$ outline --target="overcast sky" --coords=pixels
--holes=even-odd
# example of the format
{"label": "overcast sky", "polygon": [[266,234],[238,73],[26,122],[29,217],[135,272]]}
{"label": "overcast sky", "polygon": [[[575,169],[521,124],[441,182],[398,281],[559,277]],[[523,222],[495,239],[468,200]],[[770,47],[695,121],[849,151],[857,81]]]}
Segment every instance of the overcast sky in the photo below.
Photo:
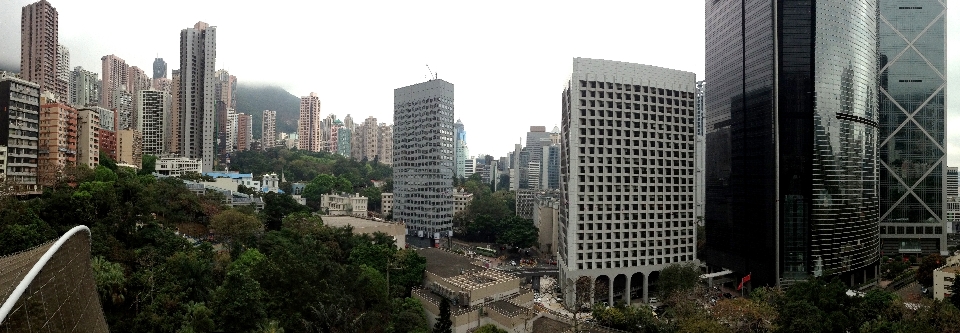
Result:
{"label": "overcast sky", "polygon": [[[491,1],[468,3],[445,1],[296,1],[274,0],[255,6],[242,2],[177,0],[143,3],[118,0],[48,0],[59,12],[60,41],[71,51],[71,68],[77,65],[100,73],[102,55],[114,54],[152,74],[152,61],[157,55],[168,62],[168,71],[179,67],[179,31],[201,21],[217,27],[217,67],[229,70],[240,82],[277,84],[299,97],[316,91],[321,98],[323,114],[350,115],[358,122],[372,115],[382,122],[392,123],[393,89],[427,80],[429,69],[455,85],[455,116],[464,122],[471,154],[506,155],[531,126],[542,125],[549,130],[560,123],[561,91],[571,72],[574,56],[640,63],[694,72],[701,81],[704,71],[704,0],[551,2],[547,1]],[[0,68],[19,70],[20,8],[34,0],[0,0]],[[959,83],[949,88],[949,128],[960,129],[956,110]],[[950,25],[948,54],[958,54],[960,25]],[[948,74],[952,83],[960,78],[960,62],[953,62]],[[948,135],[950,152],[960,148],[960,135]],[[960,165],[960,156],[952,155],[949,165]],[[960,18],[955,8],[946,17]]]}

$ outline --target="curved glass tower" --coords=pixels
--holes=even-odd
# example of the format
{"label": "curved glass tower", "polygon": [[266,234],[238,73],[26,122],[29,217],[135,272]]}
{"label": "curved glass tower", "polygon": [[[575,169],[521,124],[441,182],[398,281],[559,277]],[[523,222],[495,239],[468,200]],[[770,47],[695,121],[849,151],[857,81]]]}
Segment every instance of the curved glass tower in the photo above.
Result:
{"label": "curved glass tower", "polygon": [[706,79],[712,87],[705,99],[706,183],[705,217],[708,264],[732,270],[740,276],[752,274],[753,286],[784,284],[818,275],[837,275],[850,284],[874,277],[879,256],[877,150],[877,2],[873,0],[708,0],[706,7]]}

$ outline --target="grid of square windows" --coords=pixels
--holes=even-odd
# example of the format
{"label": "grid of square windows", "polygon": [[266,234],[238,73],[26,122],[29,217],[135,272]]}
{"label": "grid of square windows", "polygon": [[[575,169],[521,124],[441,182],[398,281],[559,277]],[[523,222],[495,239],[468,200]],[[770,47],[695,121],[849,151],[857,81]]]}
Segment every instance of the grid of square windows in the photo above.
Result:
{"label": "grid of square windows", "polygon": [[[560,253],[570,269],[608,269],[660,265],[694,260],[695,255],[694,176],[694,109],[695,87],[693,79],[688,86],[683,88],[585,79],[573,80],[565,93],[562,171],[567,214],[561,214],[561,230]],[[573,258],[566,258],[568,250],[572,250]]]}

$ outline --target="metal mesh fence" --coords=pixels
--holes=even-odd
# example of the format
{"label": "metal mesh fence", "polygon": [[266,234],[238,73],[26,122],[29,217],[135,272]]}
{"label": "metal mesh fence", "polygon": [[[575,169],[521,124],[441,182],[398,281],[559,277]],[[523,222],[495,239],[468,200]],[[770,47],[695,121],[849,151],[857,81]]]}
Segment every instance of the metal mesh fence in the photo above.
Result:
{"label": "metal mesh fence", "polygon": [[[10,302],[15,302],[5,318],[0,311],[0,333],[29,332],[109,332],[98,297],[90,259],[90,237],[89,230],[81,226],[67,233],[58,247],[52,242],[18,254],[0,258],[0,296],[6,306]],[[25,278],[29,278],[28,274],[36,265],[42,265],[40,272],[32,280],[22,294],[16,294],[15,289]],[[46,263],[40,262],[46,253],[53,251]]]}

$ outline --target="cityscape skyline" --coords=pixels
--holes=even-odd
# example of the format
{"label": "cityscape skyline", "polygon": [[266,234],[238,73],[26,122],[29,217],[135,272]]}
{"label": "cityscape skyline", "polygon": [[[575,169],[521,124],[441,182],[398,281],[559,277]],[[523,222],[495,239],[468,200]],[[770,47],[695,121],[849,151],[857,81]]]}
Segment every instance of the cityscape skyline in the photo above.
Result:
{"label": "cityscape skyline", "polygon": [[[511,4],[511,12],[501,12],[494,6],[452,8],[444,6],[385,4],[382,10],[371,14],[353,4],[339,4],[329,8],[298,4],[298,11],[287,11],[280,5],[254,10],[236,9],[226,13],[212,3],[190,1],[191,15],[176,10],[177,2],[157,7],[154,14],[169,18],[143,29],[121,29],[111,32],[111,39],[99,38],[106,25],[92,24],[86,18],[104,14],[94,8],[123,8],[105,0],[98,6],[54,0],[50,3],[60,12],[60,43],[71,49],[71,68],[82,66],[89,70],[100,69],[100,57],[114,53],[129,64],[152,72],[154,59],[164,58],[169,72],[178,68],[178,31],[201,20],[219,28],[217,69],[226,69],[238,77],[240,84],[276,84],[299,98],[317,91],[324,108],[324,114],[351,115],[361,119],[370,116],[385,120],[392,115],[392,89],[424,81],[432,70],[441,79],[460,83],[460,109],[457,116],[470,131],[498,127],[498,132],[511,134],[475,140],[470,149],[472,154],[503,155],[522,139],[530,126],[544,126],[550,129],[560,124],[560,116],[552,112],[558,105],[556,91],[564,86],[571,58],[588,57],[648,64],[691,71],[702,77],[703,71],[702,28],[689,28],[691,43],[677,51],[689,56],[679,57],[664,53],[638,52],[634,45],[622,43],[613,36],[598,35],[586,30],[575,33],[606,46],[585,52],[564,46],[561,42],[567,38],[563,17],[586,15],[605,16],[603,8],[540,8],[534,4]],[[341,20],[352,22],[380,22],[341,36],[316,35],[324,50],[352,50],[348,52],[326,52],[320,57],[289,53],[284,61],[267,65],[262,61],[316,31],[330,31]],[[405,21],[401,18],[412,16],[434,17],[452,29],[437,37],[449,42],[445,48],[413,50],[381,59],[390,50],[401,48],[402,36],[428,27],[426,22]],[[642,3],[617,5],[637,14],[630,19],[694,26],[702,19],[702,11],[688,11],[683,4],[667,5],[652,11]],[[518,99],[508,109],[488,99],[504,74],[523,76],[539,82],[532,85],[526,98]],[[289,16],[284,21],[292,30],[304,32],[274,35],[247,23],[252,18]],[[0,33],[19,41],[19,14],[0,13]],[[344,12],[316,25],[299,25],[301,12]],[[18,70],[18,55],[0,53],[0,69]],[[134,18],[118,15],[110,26],[135,26],[141,23]],[[647,36],[646,43],[668,43],[672,36]],[[5,0],[4,6],[20,7],[33,2],[26,0]],[[526,18],[535,13],[544,13],[541,24],[530,24]],[[380,73],[380,80],[370,81],[360,73]],[[628,21],[609,27],[613,29],[633,29]],[[355,100],[366,100],[369,106],[357,107]],[[489,18],[503,23],[487,28]],[[513,50],[508,54],[494,55],[495,50]],[[249,40],[257,40],[260,45],[251,48]],[[349,88],[361,85],[368,89],[358,90]],[[8,41],[2,40],[0,46],[7,48]],[[511,122],[497,121],[510,116]],[[445,16],[432,13],[451,12]],[[380,27],[396,27],[386,31]],[[124,39],[125,43],[109,42]]]}
{"label": "cityscape skyline", "polygon": [[[699,81],[704,78],[703,12],[685,9],[702,7],[702,0],[660,5],[617,4],[626,11],[635,6],[638,17],[656,26],[660,24],[674,26],[697,42],[675,44],[676,52],[638,52],[636,47],[587,31],[570,33],[589,35],[589,39],[604,47],[586,50],[563,47],[563,21],[556,18],[575,14],[562,8],[538,8],[532,4],[513,5],[512,13],[501,13],[492,6],[478,9],[488,18],[500,18],[510,23],[489,31],[476,28],[478,20],[468,16],[476,12],[455,8],[444,14],[430,16],[448,23],[456,37],[447,48],[393,54],[387,59],[374,58],[386,50],[395,49],[400,38],[390,37],[418,30],[425,23],[405,22],[410,28],[390,23],[407,15],[389,15],[385,13],[422,12],[425,17],[431,11],[445,11],[446,7],[391,4],[373,16],[356,17],[362,10],[349,3],[338,4],[331,8],[346,13],[332,19],[355,22],[359,19],[383,23],[342,35],[322,37],[329,44],[322,49],[348,49],[356,51],[326,54],[329,61],[315,62],[313,55],[288,54],[288,60],[266,66],[259,60],[271,55],[287,41],[294,46],[303,35],[299,34],[273,35],[246,23],[250,16],[277,17],[282,6],[225,12],[218,10],[216,4],[204,1],[190,2],[192,15],[182,15],[175,2],[155,8],[157,16],[174,18],[151,24],[149,29],[120,29],[113,38],[97,38],[105,26],[91,23],[85,18],[102,14],[97,8],[124,8],[106,5],[117,1],[101,1],[104,6],[92,6],[88,3],[53,0],[52,4],[60,14],[60,43],[71,50],[71,69],[78,66],[95,71],[100,68],[100,58],[114,53],[130,65],[152,70],[155,58],[163,58],[168,64],[167,76],[178,67],[178,31],[200,20],[225,29],[218,38],[217,69],[226,69],[238,77],[241,84],[263,84],[280,86],[298,98],[317,91],[326,113],[388,119],[392,112],[392,88],[422,82],[430,74],[426,65],[442,79],[461,83],[459,117],[468,129],[498,128],[498,132],[514,135],[499,135],[471,144],[470,153],[499,156],[511,150],[512,145],[521,141],[529,126],[545,126],[549,129],[561,122],[552,111],[556,105],[543,105],[540,101],[556,101],[555,89],[562,89],[571,58],[583,57],[649,64],[695,72]],[[487,99],[502,78],[502,73],[517,73],[541,82],[532,85],[527,98],[518,98],[509,110]],[[15,50],[19,48],[20,10],[0,12],[0,33],[11,38],[0,40],[0,49]],[[951,135],[949,129],[960,125],[960,115],[951,102],[959,93],[948,93],[948,152],[960,150],[960,132]],[[0,70],[19,71],[19,52],[0,52]],[[518,19],[541,9],[556,15],[544,15],[542,25],[526,24]],[[120,26],[140,24],[135,15],[115,15],[110,25]],[[576,10],[576,16],[600,14],[605,6],[590,6]],[[522,51],[503,56],[491,56],[493,47],[506,47]],[[26,0],[3,0],[3,7],[18,8],[36,1]],[[645,43],[657,44],[668,43],[672,36],[645,36]],[[393,73],[380,76],[381,81],[365,81],[366,75],[355,75],[363,69],[372,73]],[[322,27],[340,22],[322,20],[320,26],[304,26],[305,31],[328,31]],[[960,38],[960,24],[948,25],[948,39]],[[960,80],[960,62],[948,68],[948,77]],[[960,154],[948,154],[948,165],[960,165]],[[249,48],[250,39],[264,42],[267,47]],[[947,18],[960,17],[958,8],[948,8]],[[283,15],[304,15],[313,11],[304,8]],[[356,108],[354,100],[369,101],[370,107]],[[391,32],[378,31],[377,26],[391,26]],[[357,90],[349,88],[360,85],[374,89]],[[510,117],[516,121],[499,122],[502,117]],[[948,49],[960,43],[948,41]],[[303,20],[284,20],[293,25]],[[276,73],[299,73],[284,77]],[[689,27],[676,24],[689,20]],[[954,85],[947,88],[951,92],[960,88]],[[129,41],[125,43],[109,42],[118,39]]]}

